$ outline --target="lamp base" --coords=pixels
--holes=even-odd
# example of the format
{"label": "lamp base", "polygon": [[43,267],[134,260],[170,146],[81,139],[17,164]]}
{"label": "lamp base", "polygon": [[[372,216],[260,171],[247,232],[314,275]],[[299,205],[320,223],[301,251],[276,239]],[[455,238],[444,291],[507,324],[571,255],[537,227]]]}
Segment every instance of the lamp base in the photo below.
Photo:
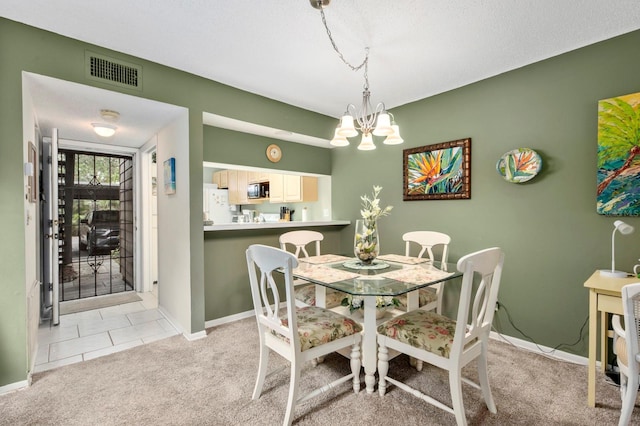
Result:
{"label": "lamp base", "polygon": [[614,278],[626,278],[628,275],[628,273],[623,271],[613,270],[600,270],[600,275],[605,277]]}

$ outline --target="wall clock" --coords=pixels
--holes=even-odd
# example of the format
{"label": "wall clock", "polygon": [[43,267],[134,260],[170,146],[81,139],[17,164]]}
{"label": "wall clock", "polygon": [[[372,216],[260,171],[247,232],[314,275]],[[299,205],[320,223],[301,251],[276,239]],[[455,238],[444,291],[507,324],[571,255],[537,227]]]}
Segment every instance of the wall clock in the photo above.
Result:
{"label": "wall clock", "polygon": [[275,163],[276,162],[280,161],[282,157],[282,153],[281,149],[278,145],[274,144],[272,144],[267,147],[266,153],[267,157],[270,161]]}

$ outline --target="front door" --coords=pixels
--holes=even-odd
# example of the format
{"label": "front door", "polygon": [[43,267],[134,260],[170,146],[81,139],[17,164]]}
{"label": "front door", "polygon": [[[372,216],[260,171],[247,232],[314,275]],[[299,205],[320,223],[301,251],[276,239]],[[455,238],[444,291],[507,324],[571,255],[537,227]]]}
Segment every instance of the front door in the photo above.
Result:
{"label": "front door", "polygon": [[133,159],[129,156],[91,153],[60,149],[58,157],[60,174],[58,199],[61,228],[60,235],[60,301],[66,301],[135,290],[134,276],[133,175]]}

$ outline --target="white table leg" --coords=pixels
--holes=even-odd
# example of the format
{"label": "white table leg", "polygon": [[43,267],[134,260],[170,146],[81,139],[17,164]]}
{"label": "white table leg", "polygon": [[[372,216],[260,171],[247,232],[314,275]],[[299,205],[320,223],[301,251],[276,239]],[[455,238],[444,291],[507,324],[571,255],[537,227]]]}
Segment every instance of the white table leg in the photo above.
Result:
{"label": "white table leg", "polygon": [[366,393],[371,394],[374,392],[375,378],[375,374],[377,366],[377,350],[376,327],[376,296],[364,296],[364,331],[362,341],[362,358],[365,374]]}
{"label": "white table leg", "polygon": [[326,308],[326,290],[327,290],[325,286],[315,284],[316,301],[316,305],[314,306]]}
{"label": "white table leg", "polygon": [[418,309],[419,307],[419,290],[415,290],[408,293],[407,294],[407,312]]}

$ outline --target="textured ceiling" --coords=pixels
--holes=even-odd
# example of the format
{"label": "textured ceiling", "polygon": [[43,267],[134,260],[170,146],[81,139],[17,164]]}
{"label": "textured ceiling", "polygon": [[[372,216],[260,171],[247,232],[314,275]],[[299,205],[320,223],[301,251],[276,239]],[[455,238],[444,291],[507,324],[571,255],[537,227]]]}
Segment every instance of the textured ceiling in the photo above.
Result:
{"label": "textured ceiling", "polygon": [[[345,65],[331,47],[318,10],[312,8],[307,0],[188,0],[112,0],[105,2],[90,0],[1,0],[0,16],[183,70],[251,92],[337,118],[349,102],[359,106],[364,79],[362,71],[354,72]],[[370,47],[369,78],[373,103],[383,101],[390,108],[437,94],[640,28],[640,3],[636,0],[393,0],[334,0],[325,12],[328,25],[337,44],[348,62],[358,64],[363,60],[365,47]]]}

